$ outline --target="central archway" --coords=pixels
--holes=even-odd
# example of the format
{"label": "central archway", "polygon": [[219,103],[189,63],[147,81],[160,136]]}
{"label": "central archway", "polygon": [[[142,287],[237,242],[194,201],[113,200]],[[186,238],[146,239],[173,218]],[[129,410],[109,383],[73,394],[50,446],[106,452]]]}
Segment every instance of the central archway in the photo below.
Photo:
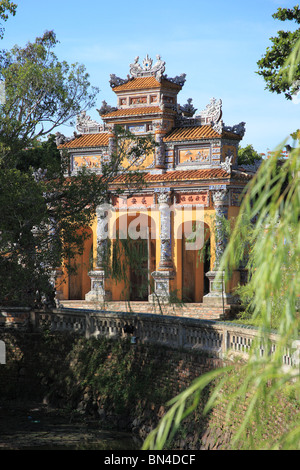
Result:
{"label": "central archway", "polygon": [[155,271],[156,265],[156,252],[155,223],[149,214],[136,212],[132,214],[128,213],[120,216],[116,221],[116,238],[113,242],[112,265],[112,277],[113,283],[112,290],[113,300],[144,301],[148,301],[148,297],[153,291],[153,282],[151,272]]}
{"label": "central archway", "polygon": [[[200,221],[196,222],[192,222],[192,229],[189,233],[185,233],[184,228],[185,224],[181,224],[178,229],[178,237],[179,239],[177,256],[180,258],[177,266],[181,266],[181,283],[182,301],[186,303],[199,303],[203,301],[203,296],[209,292],[209,281],[205,275],[210,269],[210,258],[211,254],[210,245],[210,231],[208,225]],[[199,244],[195,243],[196,234],[200,232],[204,242]]]}

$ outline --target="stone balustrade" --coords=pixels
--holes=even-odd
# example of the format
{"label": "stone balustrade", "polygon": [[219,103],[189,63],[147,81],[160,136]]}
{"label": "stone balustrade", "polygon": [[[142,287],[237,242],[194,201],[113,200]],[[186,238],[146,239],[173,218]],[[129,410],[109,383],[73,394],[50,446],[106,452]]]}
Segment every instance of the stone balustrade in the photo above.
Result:
{"label": "stone balustrade", "polygon": [[[152,314],[141,314],[124,312],[109,312],[78,309],[60,309],[51,311],[31,311],[31,322],[34,328],[38,329],[44,326],[52,331],[80,333],[87,338],[104,336],[111,338],[126,338],[129,334],[133,342],[158,344],[177,349],[196,350],[207,354],[211,357],[224,358],[235,354],[247,357],[253,342],[259,333],[254,327],[240,326],[232,323]],[[268,348],[262,343],[258,348],[258,355],[264,356],[275,352],[278,338],[275,333],[270,335]],[[295,365],[295,350],[285,350],[282,358],[283,366],[290,366]]]}

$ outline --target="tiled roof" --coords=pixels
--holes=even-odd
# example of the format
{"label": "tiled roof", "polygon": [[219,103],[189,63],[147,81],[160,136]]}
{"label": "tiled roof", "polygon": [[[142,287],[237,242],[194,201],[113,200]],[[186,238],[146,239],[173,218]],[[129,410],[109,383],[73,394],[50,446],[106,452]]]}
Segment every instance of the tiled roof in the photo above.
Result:
{"label": "tiled roof", "polygon": [[153,174],[148,173],[145,178],[145,180],[150,182],[159,181],[171,181],[194,180],[199,180],[215,178],[229,178],[230,176],[225,170],[217,168],[213,169],[206,169],[184,170],[176,170],[164,173],[159,175]]}
{"label": "tiled roof", "polygon": [[[165,136],[164,140],[165,142],[174,141],[197,140],[209,138],[220,138],[221,136],[208,125],[203,126],[187,127],[177,128],[173,130]],[[108,133],[102,133],[84,134],[69,141],[59,146],[58,149],[62,149],[66,148],[70,149],[90,147],[88,148],[108,146]],[[162,113],[162,110],[158,107],[154,106],[152,107],[130,108],[117,110],[104,116],[106,117],[116,117],[142,115]],[[233,133],[226,133],[226,137],[231,138],[241,138]],[[225,132],[221,135],[225,138]]]}
{"label": "tiled roof", "polygon": [[58,145],[58,149],[71,148],[94,147],[108,146],[108,134],[106,133],[96,133],[94,134],[84,134],[78,137],[74,138],[74,139],[59,146]]}
{"label": "tiled roof", "polygon": [[241,139],[241,137],[233,133],[228,132],[224,130],[221,135],[214,130],[212,126],[208,125],[201,125],[203,126],[180,127],[174,129],[169,132],[164,138],[164,142],[177,141],[194,140],[226,137],[232,139]]}
{"label": "tiled roof", "polygon": [[119,109],[117,110],[101,116],[103,119],[110,118],[126,116],[144,115],[162,113],[162,111],[160,107],[156,106],[149,106],[145,107],[127,108]]}
{"label": "tiled roof", "polygon": [[238,140],[242,140],[242,136],[239,135],[234,133],[235,132],[224,131],[223,129],[222,136],[223,138],[234,139]]}
{"label": "tiled roof", "polygon": [[119,91],[134,90],[138,90],[150,88],[161,88],[163,87],[174,88],[179,90],[183,87],[170,81],[166,79],[162,79],[159,83],[153,75],[148,77],[144,77],[134,78],[121,85],[114,87],[113,91],[117,92]]}
{"label": "tiled roof", "polygon": [[[177,170],[171,171],[161,174],[154,174],[148,173],[144,174],[144,179],[146,183],[178,181],[194,180],[217,179],[230,178],[230,174],[228,174],[225,170],[218,168],[212,169],[205,169],[183,170]],[[124,174],[117,177],[114,183],[125,181],[129,177]]]}
{"label": "tiled roof", "polygon": [[196,140],[206,138],[220,138],[221,136],[209,125],[202,125],[204,126],[181,127],[173,129],[170,133],[165,136],[164,141],[166,142],[171,141],[192,140]]}

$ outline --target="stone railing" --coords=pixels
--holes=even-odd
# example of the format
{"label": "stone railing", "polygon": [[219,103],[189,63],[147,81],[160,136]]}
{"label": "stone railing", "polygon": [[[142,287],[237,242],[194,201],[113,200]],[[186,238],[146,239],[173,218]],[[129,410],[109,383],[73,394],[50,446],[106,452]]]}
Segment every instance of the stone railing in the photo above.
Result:
{"label": "stone railing", "polygon": [[[253,342],[259,333],[254,327],[240,326],[232,323],[152,314],[142,314],[123,312],[111,312],[77,309],[58,309],[50,312],[40,311],[32,311],[30,321],[35,330],[45,326],[52,331],[79,333],[87,338],[104,336],[112,338],[124,338],[130,336],[133,343],[153,343],[177,349],[196,350],[207,354],[212,357],[224,358],[235,354],[247,357]],[[262,356],[274,353],[278,339],[277,334],[270,334],[268,349],[262,343],[258,348],[258,353]],[[286,351],[282,358],[283,366],[292,366],[296,364],[296,357],[294,348]]]}

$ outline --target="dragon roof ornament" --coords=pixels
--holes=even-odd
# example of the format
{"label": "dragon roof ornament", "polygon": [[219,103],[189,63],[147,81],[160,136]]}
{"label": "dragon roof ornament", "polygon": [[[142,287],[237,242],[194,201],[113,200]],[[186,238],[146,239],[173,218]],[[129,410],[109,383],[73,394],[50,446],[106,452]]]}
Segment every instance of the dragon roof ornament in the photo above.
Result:
{"label": "dragon roof ornament", "polygon": [[[181,126],[188,126],[211,125],[216,132],[220,134],[224,131],[230,132],[235,134],[241,137],[243,137],[245,133],[245,122],[242,122],[233,126],[225,126],[225,125],[222,119],[222,100],[220,99],[211,98],[205,109],[198,114],[193,117],[186,117],[181,114],[177,116],[177,124]],[[191,99],[189,99],[188,104],[183,107],[179,107],[181,112],[191,110],[189,111],[193,111],[194,109],[191,104]]]}
{"label": "dragon roof ornament", "polygon": [[77,116],[76,127],[77,131],[82,134],[104,132],[104,126],[96,121],[91,119],[91,117],[87,114],[85,110],[82,110]]}
{"label": "dragon roof ornament", "polygon": [[143,67],[138,63],[139,57],[137,56],[134,61],[134,63],[130,64],[130,73],[132,77],[136,78],[141,77],[154,76],[160,82],[165,71],[165,62],[161,60],[160,55],[156,55],[157,62],[153,65],[153,60],[147,55],[143,62]]}
{"label": "dragon roof ornament", "polygon": [[221,99],[217,100],[214,98],[212,98],[209,103],[206,107],[200,114],[201,120],[202,120],[204,124],[209,124],[214,123],[212,124],[216,125],[221,121],[222,115],[222,101]]}
{"label": "dragon roof ornament", "polygon": [[169,77],[164,74],[165,70],[165,61],[162,60],[160,55],[156,55],[156,61],[153,66],[153,60],[147,54],[142,62],[142,66],[139,62],[139,56],[135,57],[134,62],[130,64],[130,74],[128,74],[126,79],[123,79],[113,74],[110,75],[110,86],[113,88],[122,85],[135,78],[154,76],[158,82],[161,82],[162,78],[164,78],[169,81],[178,85],[183,86],[185,82],[186,74],[182,74],[173,78]]}

